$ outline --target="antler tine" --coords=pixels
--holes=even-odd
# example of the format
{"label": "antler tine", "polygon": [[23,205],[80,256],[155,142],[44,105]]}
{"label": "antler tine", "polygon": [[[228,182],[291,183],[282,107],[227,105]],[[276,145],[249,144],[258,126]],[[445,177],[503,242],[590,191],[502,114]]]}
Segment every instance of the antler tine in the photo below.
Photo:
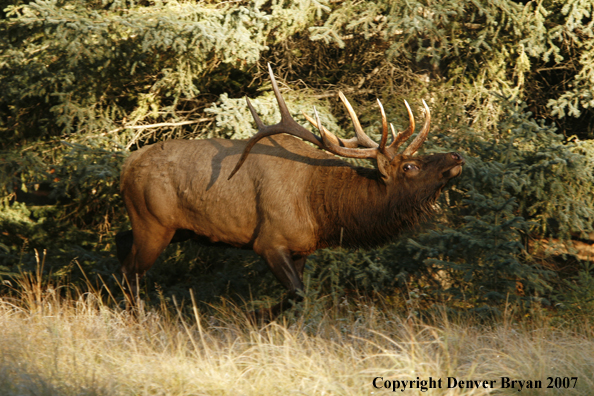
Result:
{"label": "antler tine", "polygon": [[259,116],[254,108],[251,103],[249,99],[249,98],[246,97],[246,102],[252,116],[259,130],[265,127]]}
{"label": "antler tine", "polygon": [[[405,141],[412,135],[414,131],[416,126],[413,113],[407,101],[404,99],[404,103],[407,109],[408,114],[409,118],[409,124],[408,128],[404,131],[397,134],[392,142],[388,148],[391,150],[396,151],[404,141]],[[394,134],[394,130],[391,124],[392,129],[392,133]]]}
{"label": "antler tine", "polygon": [[431,116],[430,115],[430,110],[425,101],[422,101],[426,111],[425,120],[424,126],[412,143],[407,147],[403,153],[403,155],[413,155],[420,147],[426,139],[428,135],[430,127]]}
{"label": "antler tine", "polygon": [[[320,132],[323,142],[326,147],[328,147],[332,145],[337,145],[338,140],[334,140],[337,138],[324,127],[323,126],[320,120],[319,115],[315,106],[313,108],[315,119],[316,126]],[[330,138],[331,135],[334,138]]]}
{"label": "antler tine", "polygon": [[268,63],[269,74],[271,81],[274,93],[278,103],[281,116],[281,120],[293,120],[291,116],[287,106],[281,94],[279,89],[275,78],[273,72],[271,65]]}
{"label": "antler tine", "polygon": [[320,132],[324,146],[323,148],[331,153],[345,157],[352,158],[376,159],[379,152],[378,148],[352,148],[342,147],[335,144],[327,137],[332,134],[326,134],[327,129],[323,127],[319,118],[317,111],[314,106],[314,112],[316,119],[316,125]]}
{"label": "antler tine", "polygon": [[340,90],[339,92],[339,96],[346,108],[352,121],[355,131],[356,136],[360,145],[370,148],[375,148],[379,145],[366,135],[361,126],[357,116],[354,110],[345,96]]}
{"label": "antler tine", "polygon": [[[337,145],[352,148],[357,148],[359,144],[356,136],[352,138],[348,139],[343,139],[339,138],[327,129],[323,127],[325,135],[329,137],[332,142]],[[317,128],[319,128],[315,120],[308,115],[303,110],[302,114],[311,125]]]}
{"label": "antler tine", "polygon": [[397,138],[397,134],[392,123],[390,123],[391,132],[392,136],[392,144]]}
{"label": "antler tine", "polygon": [[379,99],[377,99],[377,102],[379,106],[382,118],[382,137],[379,146],[379,151],[383,153],[385,152],[385,149],[388,137],[388,125],[386,115],[383,107]]}

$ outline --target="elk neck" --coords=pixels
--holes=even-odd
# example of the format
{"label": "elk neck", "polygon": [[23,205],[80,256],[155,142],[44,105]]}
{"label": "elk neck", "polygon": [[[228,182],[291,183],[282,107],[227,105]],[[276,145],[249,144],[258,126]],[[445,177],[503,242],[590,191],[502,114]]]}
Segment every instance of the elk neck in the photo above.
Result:
{"label": "elk neck", "polygon": [[386,243],[402,232],[418,223],[429,213],[432,202],[421,200],[403,188],[388,188],[380,178],[377,170],[358,167],[344,166],[332,168],[318,167],[319,174],[312,178],[309,197],[312,210],[315,216],[318,228],[317,238],[318,248],[334,246],[372,248]]}

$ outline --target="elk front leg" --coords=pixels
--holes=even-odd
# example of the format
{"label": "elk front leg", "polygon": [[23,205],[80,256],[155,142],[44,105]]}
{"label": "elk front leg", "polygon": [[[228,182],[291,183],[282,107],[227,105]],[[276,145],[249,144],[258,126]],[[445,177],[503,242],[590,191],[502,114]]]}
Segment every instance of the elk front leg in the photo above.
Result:
{"label": "elk front leg", "polygon": [[293,304],[290,300],[297,302],[302,300],[301,294],[304,289],[302,278],[306,257],[298,256],[292,256],[288,250],[284,248],[276,248],[265,251],[261,254],[278,280],[288,290],[289,295],[281,300],[281,302],[268,309],[262,310],[257,310],[255,314],[259,319],[267,321],[272,320],[285,310],[291,308]]}

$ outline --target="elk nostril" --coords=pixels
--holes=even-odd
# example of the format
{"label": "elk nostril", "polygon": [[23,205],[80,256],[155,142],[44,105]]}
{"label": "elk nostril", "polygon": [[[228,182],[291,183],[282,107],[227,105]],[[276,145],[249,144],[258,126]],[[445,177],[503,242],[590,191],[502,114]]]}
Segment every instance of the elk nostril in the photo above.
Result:
{"label": "elk nostril", "polygon": [[462,159],[461,155],[457,153],[453,152],[452,151],[451,155],[453,159],[458,161]]}

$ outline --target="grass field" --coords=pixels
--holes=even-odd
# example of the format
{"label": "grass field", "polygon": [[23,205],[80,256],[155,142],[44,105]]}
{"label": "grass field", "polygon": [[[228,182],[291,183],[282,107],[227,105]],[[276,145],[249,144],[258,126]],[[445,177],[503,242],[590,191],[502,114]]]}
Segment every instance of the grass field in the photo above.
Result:
{"label": "grass field", "polygon": [[495,394],[548,395],[594,395],[594,332],[585,319],[557,325],[545,316],[516,321],[507,313],[498,321],[480,324],[472,320],[450,319],[440,313],[424,321],[407,318],[395,309],[363,302],[351,303],[324,315],[305,315],[263,326],[252,326],[241,309],[225,304],[205,315],[189,302],[182,314],[173,307],[141,309],[134,315],[123,309],[108,305],[98,292],[75,293],[70,297],[60,297],[56,288],[36,283],[33,276],[17,298],[0,298],[0,394],[4,396],[25,395],[370,395],[392,394],[471,395]]}

